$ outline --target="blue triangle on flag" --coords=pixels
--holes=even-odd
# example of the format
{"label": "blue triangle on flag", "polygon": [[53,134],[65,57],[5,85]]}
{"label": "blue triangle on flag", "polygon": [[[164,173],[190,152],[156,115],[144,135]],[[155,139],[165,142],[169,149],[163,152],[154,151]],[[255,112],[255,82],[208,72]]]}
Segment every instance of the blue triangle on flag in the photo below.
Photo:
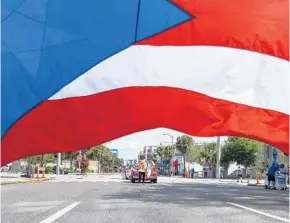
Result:
{"label": "blue triangle on flag", "polygon": [[[183,11],[168,1],[166,0],[140,0],[140,6],[138,20],[138,24],[136,32],[136,40],[139,41],[141,40],[157,34],[173,27],[173,26],[181,24],[183,22],[187,21],[193,17]],[[150,16],[147,15],[150,14]]]}
{"label": "blue triangle on flag", "polygon": [[47,7],[47,1],[49,0],[26,0],[16,11],[30,18],[39,22],[45,22]]}
{"label": "blue triangle on flag", "polygon": [[27,51],[29,52],[24,52],[14,53],[15,55],[26,69],[31,75],[31,76],[35,78],[37,77],[37,73],[39,65],[41,55],[41,51]]}
{"label": "blue triangle on flag", "polygon": [[[5,89],[5,95],[9,96],[2,112],[2,135],[23,115],[42,101],[50,97],[63,87],[92,67],[113,55],[131,46],[135,41],[155,35],[188,19],[188,15],[167,0],[128,0],[124,1],[118,0],[49,0],[49,7],[45,6],[45,0],[2,0],[2,7],[16,11],[2,22],[2,40],[12,53],[17,53],[18,59],[23,65],[14,72],[16,63],[15,58],[11,59],[9,53],[3,55],[7,58],[4,72],[2,72],[5,82],[10,87]],[[32,76],[37,77],[35,82],[22,74],[27,70]],[[136,33],[137,11],[139,2],[141,4],[139,16],[138,29]],[[46,79],[54,80],[48,85]],[[31,88],[38,94],[31,94]],[[11,82],[10,79],[20,80]],[[50,71],[54,67],[54,72]]]}
{"label": "blue triangle on flag", "polygon": [[45,35],[44,40],[43,47],[46,48],[52,46],[59,45],[70,42],[78,40],[83,40],[84,38],[84,37],[66,32],[55,28],[50,27],[46,27]]}

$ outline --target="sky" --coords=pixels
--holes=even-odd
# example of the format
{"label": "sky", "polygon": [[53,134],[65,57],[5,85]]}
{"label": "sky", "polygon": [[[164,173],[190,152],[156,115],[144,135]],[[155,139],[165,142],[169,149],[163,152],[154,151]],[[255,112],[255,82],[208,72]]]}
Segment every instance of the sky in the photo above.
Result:
{"label": "sky", "polygon": [[[161,128],[157,128],[159,129],[148,130],[132,134],[112,141],[105,145],[111,149],[119,149],[119,157],[125,159],[136,159],[139,152],[143,149],[145,145],[160,145],[160,143],[167,144],[171,144],[171,138],[162,134],[169,134],[173,136],[175,142],[177,137],[184,133],[179,132],[169,129]],[[216,142],[217,137],[196,137],[192,136],[195,142]],[[221,137],[221,141],[225,141],[226,137]]]}

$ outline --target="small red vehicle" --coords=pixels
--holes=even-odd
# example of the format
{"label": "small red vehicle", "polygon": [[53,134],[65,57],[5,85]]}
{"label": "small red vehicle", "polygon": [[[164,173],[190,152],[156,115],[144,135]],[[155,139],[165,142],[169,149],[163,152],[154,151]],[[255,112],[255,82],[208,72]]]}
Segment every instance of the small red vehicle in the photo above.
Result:
{"label": "small red vehicle", "polygon": [[[158,172],[154,167],[151,171],[151,172],[150,176],[148,176],[150,172],[148,171],[146,171],[145,176],[145,181],[150,181],[152,183],[157,183],[157,180]],[[131,182],[134,183],[139,181],[139,171],[135,169],[131,169]]]}

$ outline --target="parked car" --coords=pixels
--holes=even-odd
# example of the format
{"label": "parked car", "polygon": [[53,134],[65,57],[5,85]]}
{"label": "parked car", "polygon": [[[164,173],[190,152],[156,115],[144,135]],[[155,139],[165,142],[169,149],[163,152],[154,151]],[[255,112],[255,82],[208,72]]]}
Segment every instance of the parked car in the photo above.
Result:
{"label": "parked car", "polygon": [[[154,169],[151,174],[152,175],[148,176],[148,172],[145,173],[145,181],[150,181],[152,183],[157,183],[158,173],[159,172],[155,169]],[[134,183],[137,181],[139,181],[139,171],[135,169],[132,169],[131,172],[131,182]]]}

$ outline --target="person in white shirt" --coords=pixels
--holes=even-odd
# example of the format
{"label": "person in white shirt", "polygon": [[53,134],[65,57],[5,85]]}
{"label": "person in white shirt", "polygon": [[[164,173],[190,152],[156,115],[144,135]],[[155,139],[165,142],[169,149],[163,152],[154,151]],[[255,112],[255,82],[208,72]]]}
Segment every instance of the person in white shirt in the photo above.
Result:
{"label": "person in white shirt", "polygon": [[238,183],[240,179],[241,183],[242,183],[242,170],[240,166],[239,165],[237,172],[237,181]]}

